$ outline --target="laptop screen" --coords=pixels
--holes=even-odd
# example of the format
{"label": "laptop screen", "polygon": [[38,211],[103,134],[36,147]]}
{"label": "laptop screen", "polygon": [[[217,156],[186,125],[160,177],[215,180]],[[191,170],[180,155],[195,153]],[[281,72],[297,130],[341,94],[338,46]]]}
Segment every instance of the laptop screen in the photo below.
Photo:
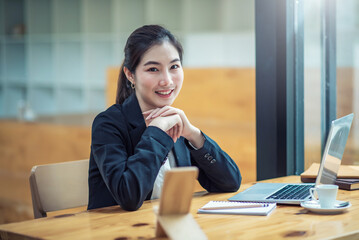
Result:
{"label": "laptop screen", "polygon": [[328,135],[326,144],[322,159],[321,165],[319,169],[318,176],[316,180],[316,185],[321,184],[334,184],[337,176],[343,155],[345,147],[348,137],[354,114],[353,113],[338,119],[332,121],[330,131]]}

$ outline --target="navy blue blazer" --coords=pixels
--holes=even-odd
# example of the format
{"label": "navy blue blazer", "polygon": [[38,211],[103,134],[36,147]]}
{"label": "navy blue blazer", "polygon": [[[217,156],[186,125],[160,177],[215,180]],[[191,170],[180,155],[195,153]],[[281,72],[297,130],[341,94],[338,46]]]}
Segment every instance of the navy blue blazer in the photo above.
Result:
{"label": "navy blue blazer", "polygon": [[150,199],[155,180],[162,164],[171,149],[174,153],[177,166],[197,166],[199,170],[198,180],[202,187],[211,192],[221,192],[238,191],[241,181],[241,174],[236,164],[214,141],[204,134],[205,140],[204,145],[201,149],[195,150],[189,145],[187,140],[181,137],[174,143],[171,137],[159,128],[152,126],[146,127],[144,119],[135,94],[131,94],[121,105],[115,104],[97,116],[94,120],[92,128],[92,138],[89,168],[89,196],[88,209],[91,209],[114,205],[119,205],[126,210],[136,210],[141,207],[144,201]]}

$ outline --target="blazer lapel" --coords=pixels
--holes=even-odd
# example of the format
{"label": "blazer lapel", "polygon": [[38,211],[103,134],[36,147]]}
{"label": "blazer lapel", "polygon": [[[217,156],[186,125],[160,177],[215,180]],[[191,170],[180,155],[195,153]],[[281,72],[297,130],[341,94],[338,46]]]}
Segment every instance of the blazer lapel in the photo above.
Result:
{"label": "blazer lapel", "polygon": [[146,125],[137,99],[134,93],[127,98],[123,104],[123,107],[124,115],[126,118],[129,125],[129,131],[132,145],[132,149],[135,149],[134,148],[140,140],[142,135],[146,128]]}

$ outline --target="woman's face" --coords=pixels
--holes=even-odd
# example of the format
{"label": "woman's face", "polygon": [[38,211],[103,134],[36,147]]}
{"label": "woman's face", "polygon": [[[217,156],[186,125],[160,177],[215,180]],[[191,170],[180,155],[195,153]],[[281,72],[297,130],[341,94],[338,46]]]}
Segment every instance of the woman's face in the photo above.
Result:
{"label": "woman's face", "polygon": [[167,105],[171,105],[178,95],[181,89],[184,75],[177,49],[172,44],[166,41],[161,44],[152,46],[143,56],[135,71],[134,78],[136,96],[142,111],[145,111],[156,108],[160,108]]}

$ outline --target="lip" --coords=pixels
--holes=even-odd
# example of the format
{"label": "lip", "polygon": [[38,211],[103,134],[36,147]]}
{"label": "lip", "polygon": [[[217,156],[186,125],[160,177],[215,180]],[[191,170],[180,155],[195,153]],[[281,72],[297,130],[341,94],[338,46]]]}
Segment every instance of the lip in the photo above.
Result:
{"label": "lip", "polygon": [[158,96],[163,98],[167,98],[171,97],[173,92],[174,92],[174,89],[167,89],[165,90],[159,90],[154,92],[158,95]]}

